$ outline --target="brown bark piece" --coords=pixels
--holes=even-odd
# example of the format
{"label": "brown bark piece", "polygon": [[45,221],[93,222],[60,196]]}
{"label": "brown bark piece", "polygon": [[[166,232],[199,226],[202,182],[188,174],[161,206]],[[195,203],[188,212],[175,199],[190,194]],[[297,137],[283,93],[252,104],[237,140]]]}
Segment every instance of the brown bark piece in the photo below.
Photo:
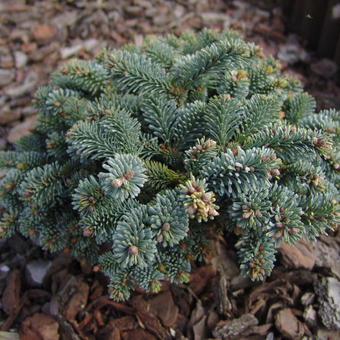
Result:
{"label": "brown bark piece", "polygon": [[147,302],[144,299],[142,295],[134,297],[131,302],[133,307],[136,309],[136,315],[138,319],[140,324],[146,329],[156,336],[161,339],[166,339],[170,336],[167,331],[161,324],[159,320],[153,312],[151,312]]}
{"label": "brown bark piece", "polygon": [[303,335],[305,331],[305,328],[303,323],[297,319],[290,308],[286,308],[281,310],[276,314],[275,319],[275,325],[276,327],[282,335],[290,339],[300,339]]}
{"label": "brown bark piece", "polygon": [[30,317],[26,318],[23,323],[20,332],[20,340],[60,340],[59,330],[59,326],[56,320],[50,316],[41,313],[37,313]]}
{"label": "brown bark piece", "polygon": [[251,327],[255,326],[259,323],[257,319],[253,314],[247,313],[248,314],[243,314],[240,318],[224,321],[219,322],[213,331],[213,336],[217,338],[220,338],[225,339],[229,337],[234,337],[239,335]]}
{"label": "brown bark piece", "polygon": [[190,287],[192,290],[196,295],[200,295],[204,290],[211,279],[211,278],[215,276],[216,272],[213,268],[212,265],[208,265],[199,268],[192,272],[190,276]]}
{"label": "brown bark piece", "polygon": [[139,328],[128,332],[126,337],[124,337],[124,339],[129,340],[155,340],[159,339],[157,338],[153,335],[147,331],[142,329],[143,328]]}
{"label": "brown bark piece", "polygon": [[17,315],[21,309],[22,305],[20,294],[21,292],[21,274],[19,270],[15,269],[10,272],[7,278],[6,287],[5,287],[1,301],[2,305],[2,309],[8,314],[7,320],[1,325],[0,329],[5,331],[9,329],[17,316]]}
{"label": "brown bark piece", "polygon": [[79,283],[78,290],[72,295],[65,308],[64,313],[65,318],[70,321],[75,319],[79,311],[83,310],[85,307],[87,303],[89,291],[89,286],[84,282],[79,280]]}
{"label": "brown bark piece", "polygon": [[20,270],[16,269],[11,271],[7,278],[6,287],[3,293],[2,300],[2,309],[9,315],[16,312],[18,309],[20,305],[21,278]]}
{"label": "brown bark piece", "polygon": [[172,295],[170,291],[166,291],[159,294],[154,297],[148,301],[151,310],[162,322],[165,327],[173,327],[176,323],[179,311],[177,306],[175,304]]}
{"label": "brown bark piece", "polygon": [[285,266],[289,268],[300,268],[311,269],[314,267],[316,256],[312,246],[308,242],[304,241],[299,241],[296,245],[292,246],[285,243],[282,243],[279,249],[282,256],[282,261]]}

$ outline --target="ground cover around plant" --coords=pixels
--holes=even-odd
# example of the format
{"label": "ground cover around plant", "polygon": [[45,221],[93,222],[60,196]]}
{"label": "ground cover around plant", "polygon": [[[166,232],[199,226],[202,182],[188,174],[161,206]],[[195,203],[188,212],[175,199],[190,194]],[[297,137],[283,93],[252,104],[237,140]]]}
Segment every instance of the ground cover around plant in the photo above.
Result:
{"label": "ground cover around plant", "polygon": [[[66,254],[57,258],[44,253],[33,245],[19,237],[0,243],[0,323],[0,337],[7,337],[10,330],[13,340],[19,331],[22,339],[172,339],[196,339],[219,338],[250,339],[340,339],[339,331],[326,330],[326,326],[339,327],[340,321],[327,317],[339,311],[340,266],[338,260],[340,253],[340,232],[335,232],[313,244],[301,242],[295,247],[281,246],[278,266],[265,283],[254,283],[240,276],[232,240],[217,239],[212,242],[210,255],[205,264],[193,270],[189,286],[170,286],[164,283],[160,295],[146,295],[140,290],[125,304],[115,303],[107,297],[105,278],[86,264],[74,261]],[[12,143],[33,128],[35,121],[35,111],[31,104],[32,94],[39,85],[45,84],[51,72],[60,65],[73,57],[88,59],[104,46],[118,47],[127,42],[141,43],[144,35],[153,34],[179,33],[186,29],[198,30],[205,27],[221,29],[231,27],[242,32],[247,38],[262,46],[265,52],[279,57],[286,71],[295,73],[303,82],[307,90],[316,97],[319,108],[340,107],[340,89],[336,83],[336,66],[330,61],[317,59],[299,38],[289,33],[286,20],[281,10],[265,1],[252,6],[246,1],[197,0],[181,1],[136,0],[132,1],[49,1],[10,0],[0,3],[0,149],[10,148]]]}

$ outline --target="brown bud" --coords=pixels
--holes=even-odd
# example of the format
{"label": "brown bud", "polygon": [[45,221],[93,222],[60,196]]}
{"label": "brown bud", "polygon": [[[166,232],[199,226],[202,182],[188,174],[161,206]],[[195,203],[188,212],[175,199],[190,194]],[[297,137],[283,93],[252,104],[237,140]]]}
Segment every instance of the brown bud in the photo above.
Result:
{"label": "brown bud", "polygon": [[241,235],[243,232],[242,228],[241,228],[237,226],[237,227],[234,228],[234,231],[235,235]]}
{"label": "brown bud", "polygon": [[9,191],[14,190],[12,189],[16,186],[12,183],[7,184],[5,185],[5,189]]}
{"label": "brown bud", "polygon": [[247,212],[246,212],[242,214],[242,217],[246,219],[249,219],[253,214],[253,212],[251,211]]}
{"label": "brown bud", "polygon": [[168,223],[164,223],[162,226],[162,231],[167,232],[170,230],[170,224]]}
{"label": "brown bud", "polygon": [[123,182],[121,178],[117,178],[117,179],[112,180],[111,185],[116,188],[118,188],[122,186],[123,184]]}
{"label": "brown bud", "polygon": [[190,215],[194,215],[196,213],[196,209],[194,207],[190,206],[187,208],[187,213]]}
{"label": "brown bud", "polygon": [[93,266],[92,270],[94,271],[92,272],[97,272],[101,270],[101,269],[100,265],[95,265],[96,266]]}
{"label": "brown bud", "polygon": [[208,213],[209,216],[213,216],[214,217],[219,215],[220,214],[216,211],[217,210],[213,208],[209,208]]}
{"label": "brown bud", "polygon": [[212,139],[208,139],[205,143],[205,147],[208,149],[215,147],[217,143],[213,140]]}
{"label": "brown bud", "polygon": [[130,170],[131,171],[126,172],[123,176],[126,180],[130,180],[134,175],[134,171]]}
{"label": "brown bud", "polygon": [[89,237],[91,236],[93,232],[93,228],[88,226],[84,228],[83,232],[83,236],[85,237]]}
{"label": "brown bud", "polygon": [[22,170],[26,169],[26,164],[24,163],[18,163],[16,167],[17,169]]}
{"label": "brown bud", "polygon": [[279,238],[282,237],[283,233],[283,231],[279,230],[281,231],[277,231],[274,236],[275,238]]}
{"label": "brown bud", "polygon": [[286,115],[284,111],[280,111],[279,110],[278,115],[280,119],[284,119]]}
{"label": "brown bud", "polygon": [[129,254],[132,255],[137,255],[139,250],[138,251],[138,247],[133,245],[131,245],[128,249]]}

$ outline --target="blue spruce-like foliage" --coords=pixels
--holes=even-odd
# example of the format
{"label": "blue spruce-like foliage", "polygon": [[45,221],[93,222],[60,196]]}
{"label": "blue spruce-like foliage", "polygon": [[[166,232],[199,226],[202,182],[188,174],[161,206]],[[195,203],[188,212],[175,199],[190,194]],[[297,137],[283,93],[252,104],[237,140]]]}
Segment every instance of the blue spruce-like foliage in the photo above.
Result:
{"label": "blue spruce-like foliage", "polygon": [[17,232],[31,239],[44,249],[55,252],[69,252],[77,258],[86,260],[110,278],[109,291],[115,300],[127,299],[136,285],[147,291],[160,291],[162,279],[172,282],[187,282],[193,262],[203,260],[213,233],[233,233],[239,238],[235,245],[242,273],[254,280],[264,280],[274,267],[276,250],[281,242],[293,243],[300,239],[315,239],[338,224],[340,115],[333,109],[317,112],[314,98],[305,92],[297,79],[280,73],[280,64],[272,57],[265,57],[257,46],[246,42],[233,31],[221,32],[204,30],[200,33],[186,32],[180,36],[148,37],[142,46],[126,46],[121,49],[105,50],[94,61],[74,60],[64,65],[51,76],[50,84],[38,90],[34,100],[39,113],[36,129],[16,143],[14,151],[0,151],[0,166],[6,173],[0,181],[0,237],[9,237]]}

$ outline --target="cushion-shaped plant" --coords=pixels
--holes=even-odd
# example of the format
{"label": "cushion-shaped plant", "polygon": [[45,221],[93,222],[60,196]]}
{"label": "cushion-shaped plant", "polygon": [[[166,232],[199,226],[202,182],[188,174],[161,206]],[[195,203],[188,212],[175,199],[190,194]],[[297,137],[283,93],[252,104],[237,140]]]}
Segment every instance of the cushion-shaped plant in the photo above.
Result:
{"label": "cushion-shaped plant", "polygon": [[211,231],[237,234],[239,240],[236,244],[242,272],[255,280],[264,279],[274,267],[276,250],[282,241],[292,243],[302,238],[313,240],[337,222],[337,188],[339,176],[339,112],[327,109],[316,114],[314,98],[303,91],[301,84],[293,77],[280,74],[280,64],[271,57],[265,58],[257,46],[245,42],[234,32],[219,33],[205,30],[198,34],[187,32],[178,37],[172,35],[162,38],[148,37],[140,48],[131,44],[116,50],[104,50],[94,61],[74,60],[62,66],[60,70],[52,75],[50,84],[36,92],[35,103],[40,115],[35,132],[17,142],[15,150],[0,153],[0,167],[9,169],[1,182],[1,212],[0,235],[7,238],[17,231],[46,249],[57,252],[68,251],[78,258],[84,258],[108,275],[113,299],[127,299],[135,283],[145,290],[158,291],[162,279],[178,282],[187,282],[192,261],[201,260]]}

